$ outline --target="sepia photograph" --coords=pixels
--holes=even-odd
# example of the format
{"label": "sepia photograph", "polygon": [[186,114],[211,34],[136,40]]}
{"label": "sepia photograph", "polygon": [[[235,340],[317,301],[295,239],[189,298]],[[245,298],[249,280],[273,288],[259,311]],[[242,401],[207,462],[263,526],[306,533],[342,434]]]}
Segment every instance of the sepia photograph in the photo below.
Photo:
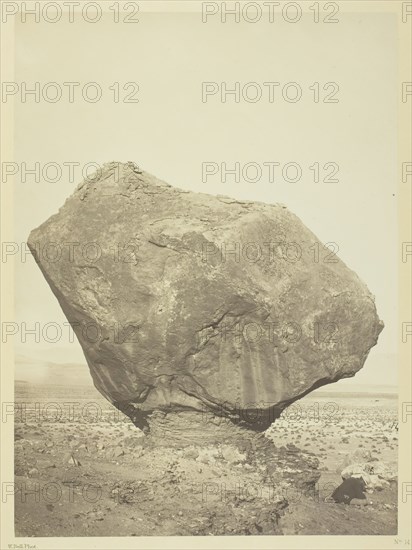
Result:
{"label": "sepia photograph", "polygon": [[51,2],[2,1],[2,188],[2,364],[1,481],[2,549],[136,548],[239,549],[280,548],[411,549],[412,478],[411,473],[411,276],[412,254],[411,215],[411,2],[370,0],[326,2],[145,1]]}

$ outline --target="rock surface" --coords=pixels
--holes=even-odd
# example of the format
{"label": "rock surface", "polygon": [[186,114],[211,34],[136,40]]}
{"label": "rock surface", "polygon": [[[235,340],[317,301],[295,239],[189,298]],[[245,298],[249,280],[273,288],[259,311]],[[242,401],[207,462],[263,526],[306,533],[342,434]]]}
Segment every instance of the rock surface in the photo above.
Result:
{"label": "rock surface", "polygon": [[364,493],[365,488],[365,484],[364,480],[356,478],[348,477],[332,492],[331,498],[337,503],[352,504],[352,501],[355,500],[355,505],[360,503],[357,501],[366,500],[366,496]]}
{"label": "rock surface", "polygon": [[363,365],[383,326],[377,315],[373,297],[359,278],[309,231],[286,207],[189,192],[170,186],[132,164],[109,163],[95,178],[84,181],[58,212],[30,234],[28,244],[82,346],[95,386],[106,398],[131,417],[135,424],[160,436],[181,434],[188,444],[197,436],[221,438],[230,427],[235,435],[246,427],[263,432],[286,406],[318,387],[354,375]]}
{"label": "rock surface", "polygon": [[382,462],[365,462],[363,463],[355,463],[348,466],[341,472],[342,479],[344,480],[350,478],[362,478],[367,489],[377,490],[381,490],[389,486],[390,482],[397,480],[397,471],[389,465]]}

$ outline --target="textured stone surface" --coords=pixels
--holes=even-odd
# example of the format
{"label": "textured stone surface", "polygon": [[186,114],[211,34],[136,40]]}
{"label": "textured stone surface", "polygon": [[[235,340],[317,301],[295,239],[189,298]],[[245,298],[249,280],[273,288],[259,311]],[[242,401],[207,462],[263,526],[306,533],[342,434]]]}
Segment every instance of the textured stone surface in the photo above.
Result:
{"label": "textured stone surface", "polygon": [[381,490],[389,485],[389,482],[397,480],[397,472],[395,468],[382,462],[376,462],[372,462],[354,463],[346,467],[341,473],[342,479],[344,480],[350,478],[362,478],[365,484],[368,489],[376,489]]}
{"label": "textured stone surface", "polygon": [[257,431],[265,430],[284,407],[317,387],[354,375],[363,365],[383,326],[377,315],[373,297],[361,280],[334,255],[283,205],[272,205],[184,191],[170,186],[131,164],[110,163],[91,181],[83,182],[57,213],[30,234],[29,246],[81,344],[96,387],[109,400],[132,417],[137,426],[148,428],[152,422],[154,430],[172,415],[192,419],[194,412],[229,417],[236,428],[246,425]]}

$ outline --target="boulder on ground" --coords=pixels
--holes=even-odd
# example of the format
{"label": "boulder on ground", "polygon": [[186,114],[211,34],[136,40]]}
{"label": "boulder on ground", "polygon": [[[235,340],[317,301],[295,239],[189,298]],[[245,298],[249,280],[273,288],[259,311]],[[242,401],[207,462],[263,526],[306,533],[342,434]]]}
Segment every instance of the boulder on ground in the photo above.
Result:
{"label": "boulder on ground", "polygon": [[397,477],[397,472],[391,467],[383,462],[374,462],[355,463],[346,467],[341,473],[342,479],[355,478],[362,478],[365,483],[366,488],[369,490],[381,490],[389,486],[391,481],[396,481]]}
{"label": "boulder on ground", "polygon": [[333,492],[331,496],[333,500],[337,503],[351,504],[352,499],[361,500],[366,500],[366,496],[364,493],[366,486],[364,481],[360,478],[355,478],[349,477],[342,482]]}

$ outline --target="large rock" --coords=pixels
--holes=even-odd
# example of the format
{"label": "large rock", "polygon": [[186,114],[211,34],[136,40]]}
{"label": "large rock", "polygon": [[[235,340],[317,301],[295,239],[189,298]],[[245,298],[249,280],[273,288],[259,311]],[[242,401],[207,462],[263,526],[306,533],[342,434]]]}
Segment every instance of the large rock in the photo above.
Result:
{"label": "large rock", "polygon": [[[163,434],[180,432],[188,440],[217,433],[220,438],[229,425],[263,431],[286,406],[316,388],[354,375],[363,365],[383,326],[376,313],[374,299],[361,280],[283,205],[253,202],[190,192],[175,188],[130,164],[109,163],[94,179],[83,182],[58,212],[30,234],[28,245],[82,345],[96,387],[105,397],[130,416],[138,426]],[[189,418],[192,434],[184,424]]]}
{"label": "large rock", "polygon": [[391,481],[397,481],[397,472],[395,468],[383,462],[379,462],[369,461],[371,462],[355,463],[351,464],[344,469],[341,473],[342,479],[345,480],[349,478],[362,478],[367,488],[381,490],[389,486]]}

